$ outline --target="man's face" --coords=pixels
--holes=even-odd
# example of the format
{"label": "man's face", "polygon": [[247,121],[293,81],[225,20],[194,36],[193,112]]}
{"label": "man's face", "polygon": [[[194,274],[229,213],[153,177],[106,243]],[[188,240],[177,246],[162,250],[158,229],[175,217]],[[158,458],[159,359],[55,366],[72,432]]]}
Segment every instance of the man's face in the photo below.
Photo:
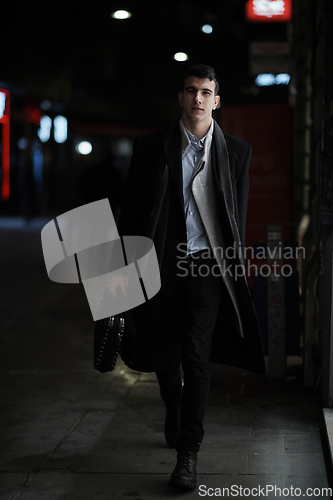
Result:
{"label": "man's face", "polygon": [[220,99],[219,95],[214,95],[215,87],[215,82],[210,80],[207,78],[199,78],[194,76],[190,76],[185,79],[183,92],[179,92],[178,96],[180,104],[183,108],[183,112],[190,121],[199,123],[201,121],[208,120],[212,114],[212,110],[216,109]]}

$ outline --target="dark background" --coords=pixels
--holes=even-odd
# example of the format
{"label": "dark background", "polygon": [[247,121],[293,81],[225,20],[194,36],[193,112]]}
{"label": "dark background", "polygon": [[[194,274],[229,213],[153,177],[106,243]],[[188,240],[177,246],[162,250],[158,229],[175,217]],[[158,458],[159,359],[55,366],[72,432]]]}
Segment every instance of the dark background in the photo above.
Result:
{"label": "dark background", "polygon": [[[254,40],[275,41],[287,41],[288,23],[248,23],[245,19],[245,0],[215,0],[208,2],[197,1],[141,2],[135,1],[113,2],[100,1],[92,2],[28,2],[18,5],[14,2],[8,8],[9,12],[2,20],[2,38],[6,41],[2,51],[1,80],[20,86],[22,95],[32,98],[53,100],[59,104],[58,109],[66,109],[67,116],[78,117],[90,120],[96,118],[119,123],[152,126],[162,126],[169,123],[178,113],[177,93],[184,67],[197,62],[212,65],[216,70],[220,80],[222,104],[286,101],[286,88],[280,87],[260,89],[259,94],[243,93],[240,88],[252,85],[253,79],[248,72],[249,42]],[[110,14],[120,8],[130,10],[132,17],[126,20],[114,20]],[[189,61],[176,63],[172,55],[179,50],[189,54]],[[213,30],[211,35],[204,34],[199,28],[206,23],[212,24]],[[20,92],[16,89],[17,98]]]}
{"label": "dark background", "polygon": [[[139,132],[167,126],[181,114],[177,96],[183,72],[187,66],[197,63],[212,65],[216,70],[220,84],[221,106],[213,116],[220,124],[223,107],[264,104],[289,104],[289,86],[257,87],[249,70],[249,45],[251,41],[291,41],[291,23],[278,22],[252,23],[245,21],[245,0],[196,1],[142,2],[128,0],[121,2],[39,2],[18,4],[14,2],[4,7],[1,30],[3,43],[1,60],[0,87],[11,92],[11,116],[10,199],[0,202],[0,215],[22,215],[28,220],[36,216],[54,216],[63,211],[100,198],[109,197],[116,212],[119,207],[121,195],[129,164],[133,139]],[[52,119],[61,113],[68,121],[68,140],[62,144],[55,143],[52,130],[50,139],[42,144],[38,137],[39,119],[45,113]],[[81,140],[88,140],[93,146],[92,153],[85,157],[77,153],[76,146]],[[132,17],[126,20],[114,20],[110,14],[120,8],[132,12]],[[174,61],[173,54],[179,51],[186,52],[190,58],[185,62]],[[213,27],[212,35],[203,33],[200,28],[207,23]],[[23,138],[26,146],[19,142]]]}

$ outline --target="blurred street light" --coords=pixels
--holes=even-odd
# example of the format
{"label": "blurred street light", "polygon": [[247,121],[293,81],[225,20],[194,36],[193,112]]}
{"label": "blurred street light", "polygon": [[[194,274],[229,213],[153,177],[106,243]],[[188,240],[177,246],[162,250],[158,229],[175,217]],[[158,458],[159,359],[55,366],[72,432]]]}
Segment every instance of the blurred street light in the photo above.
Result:
{"label": "blurred street light", "polygon": [[111,15],[112,18],[119,20],[129,19],[132,15],[129,11],[123,10],[118,10],[114,12]]}

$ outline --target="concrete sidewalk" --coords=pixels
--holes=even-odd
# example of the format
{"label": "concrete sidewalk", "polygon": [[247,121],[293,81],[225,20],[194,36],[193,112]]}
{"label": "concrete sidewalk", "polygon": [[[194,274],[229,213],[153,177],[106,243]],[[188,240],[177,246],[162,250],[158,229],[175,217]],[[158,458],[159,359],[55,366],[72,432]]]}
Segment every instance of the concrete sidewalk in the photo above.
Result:
{"label": "concrete sidewalk", "polygon": [[[1,302],[1,399],[0,500],[107,500],[124,499],[199,498],[223,495],[217,488],[230,488],[229,496],[242,496],[239,488],[282,488],[266,495],[271,498],[295,498],[295,492],[310,496],[306,488],[328,488],[329,484],[325,462],[326,443],[321,403],[317,394],[302,389],[300,360],[293,358],[289,382],[270,383],[262,377],[235,369],[212,365],[212,382],[205,423],[206,433],[198,461],[198,484],[202,487],[188,493],[169,488],[168,481],[175,464],[176,453],[166,446],[163,433],[164,410],[155,376],[131,371],[119,361],[114,373],[101,374],[93,369],[93,322],[83,288],[79,285],[65,285],[52,282],[47,278],[40,241],[40,227],[35,223],[32,227],[0,228],[1,272],[0,276]],[[325,493],[315,489],[315,498],[331,498]],[[256,493],[243,490],[243,496],[254,498]]]}

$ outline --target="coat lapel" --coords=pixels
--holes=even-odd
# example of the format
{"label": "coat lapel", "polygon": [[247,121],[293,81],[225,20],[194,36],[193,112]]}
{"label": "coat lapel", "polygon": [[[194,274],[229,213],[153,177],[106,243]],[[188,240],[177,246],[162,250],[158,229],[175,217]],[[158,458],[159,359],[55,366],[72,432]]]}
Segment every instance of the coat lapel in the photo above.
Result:
{"label": "coat lapel", "polygon": [[[236,248],[239,248],[240,238],[236,221],[229,161],[229,154],[223,133],[216,123],[215,124],[210,157],[207,162],[204,169],[194,178],[192,186],[192,191],[208,237],[213,249],[227,288],[236,311],[238,319],[238,330],[241,336],[244,336],[239,305],[235,288],[234,277],[224,270],[227,263],[228,266],[228,260],[225,256],[227,247],[233,243],[229,238],[225,238],[227,226],[228,222],[223,225],[223,221],[229,221],[230,226],[233,238],[236,244]],[[223,199],[224,203],[219,203],[219,196]],[[220,185],[220,189],[216,188]]]}
{"label": "coat lapel", "polygon": [[215,159],[214,166],[221,188],[224,200],[225,206],[233,236],[236,243],[236,248],[241,249],[241,241],[238,227],[235,214],[235,208],[233,192],[233,188],[230,169],[229,154],[225,138],[221,129],[215,121],[213,138],[215,143]]}

